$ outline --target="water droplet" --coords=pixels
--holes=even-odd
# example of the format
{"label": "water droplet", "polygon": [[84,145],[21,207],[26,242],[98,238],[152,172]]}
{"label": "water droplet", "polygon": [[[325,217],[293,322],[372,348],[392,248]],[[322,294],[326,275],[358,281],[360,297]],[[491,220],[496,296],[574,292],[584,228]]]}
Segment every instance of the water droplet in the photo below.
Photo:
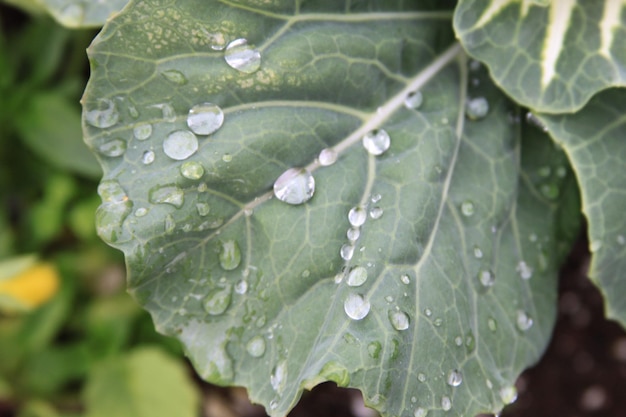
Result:
{"label": "water droplet", "polygon": [[426,308],[425,310],[424,308],[424,313],[427,317],[431,317],[432,315],[432,310],[428,308]]}
{"label": "water droplet", "polygon": [[389,319],[392,325],[395,329],[400,331],[408,329],[409,325],[409,318],[407,314],[401,311],[391,310],[388,314]]}
{"label": "water droplet", "polygon": [[103,202],[104,203],[118,203],[128,201],[128,197],[125,191],[117,181],[111,180],[104,180],[98,185],[97,191]]}
{"label": "water droplet", "polygon": [[235,285],[235,292],[238,294],[242,295],[246,293],[248,289],[248,285],[247,281],[243,280],[239,280]]}
{"label": "water droplet", "polygon": [[468,200],[461,204],[461,211],[464,216],[468,217],[472,216],[475,212],[475,208],[473,202],[472,202]]}
{"label": "water droplet", "polygon": [[283,360],[276,365],[272,372],[270,378],[270,382],[272,387],[277,393],[281,393],[284,389],[287,377],[287,362]]}
{"label": "water droplet", "polygon": [[368,349],[368,353],[371,358],[375,359],[379,358],[380,353],[382,349],[381,343],[377,341],[376,341],[369,343],[367,349]]}
{"label": "water droplet", "polygon": [[318,157],[318,158],[320,165],[325,166],[329,166],[335,163],[338,157],[337,152],[330,148],[324,148],[320,153]]}
{"label": "water droplet", "polygon": [[485,287],[490,287],[494,285],[495,283],[495,275],[492,271],[488,270],[480,270],[478,274],[478,278],[481,284]]}
{"label": "water droplet", "polygon": [[418,373],[417,377],[420,382],[425,382],[426,380],[427,379],[425,374],[420,372],[421,373]]}
{"label": "water droplet", "polygon": [[349,244],[344,244],[340,249],[340,255],[343,260],[348,261],[352,259],[354,253],[355,247]]}
{"label": "water droplet", "polygon": [[176,114],[173,108],[170,104],[166,103],[160,103],[151,106],[149,107],[160,109],[162,114],[162,117],[165,121],[170,122],[175,122],[176,120]]}
{"label": "water droplet", "polygon": [[520,261],[517,266],[516,270],[519,274],[521,278],[526,280],[531,278],[533,273],[533,269],[527,265],[525,261]]}
{"label": "water droplet", "polygon": [[259,69],[261,62],[261,55],[259,51],[249,46],[246,39],[241,38],[232,41],[226,46],[224,58],[227,64],[231,67],[239,71],[246,73],[253,73]]}
{"label": "water droplet", "polygon": [[476,245],[475,245],[473,249],[473,253],[475,258],[477,259],[481,259],[483,257],[483,253],[481,249]]}
{"label": "water droplet", "polygon": [[170,70],[166,70],[160,73],[167,81],[174,83],[172,84],[181,85],[185,85],[187,82],[187,80],[183,73],[177,70],[171,69]]}
{"label": "water droplet", "polygon": [[135,214],[136,217],[142,217],[144,216],[148,213],[148,209],[143,207],[136,209]]}
{"label": "water droplet", "polygon": [[258,358],[263,356],[265,352],[266,348],[266,344],[264,338],[261,336],[256,336],[251,338],[246,345],[246,349],[249,354],[253,357]]}
{"label": "water droplet", "polygon": [[122,139],[116,138],[105,143],[97,147],[98,152],[105,156],[110,157],[117,157],[122,156],[125,152],[127,148],[126,142]]}
{"label": "water droplet", "polygon": [[321,369],[319,374],[323,379],[335,382],[339,387],[345,387],[349,384],[350,380],[350,376],[348,370],[342,365],[335,361],[330,361],[325,364]]}
{"label": "water droplet", "polygon": [[373,208],[372,208],[369,213],[371,218],[374,219],[379,219],[383,214],[383,209],[377,206]]}
{"label": "water droplet", "polygon": [[352,242],[357,241],[360,236],[360,229],[358,228],[349,228],[347,232],[347,238]]}
{"label": "water droplet", "polygon": [[113,101],[109,99],[99,99],[97,108],[89,111],[85,112],[85,121],[92,126],[99,128],[107,128],[116,124],[119,119],[119,114]]}
{"label": "water droplet", "polygon": [[443,323],[443,320],[440,318],[436,318],[433,322],[433,323],[436,327],[440,327]]}
{"label": "water droplet", "polygon": [[363,267],[359,267],[353,268],[349,273],[347,277],[346,282],[349,286],[353,286],[354,287],[363,285],[366,281],[368,276],[367,270]]}
{"label": "water droplet", "polygon": [[350,223],[353,227],[359,227],[364,224],[367,217],[367,213],[363,207],[357,206],[359,207],[354,207],[349,211],[348,215],[348,219]]}
{"label": "water droplet", "polygon": [[428,413],[429,412],[425,409],[421,407],[419,407],[415,409],[414,413],[414,417],[426,417]]}
{"label": "water droplet", "polygon": [[187,161],[182,164],[180,168],[181,174],[186,178],[193,180],[199,180],[204,174],[204,169],[201,163],[194,161]]}
{"label": "water droplet", "polygon": [[155,158],[155,154],[153,151],[149,150],[147,151],[145,151],[142,155],[141,160],[143,164],[148,165],[154,162]]}
{"label": "water droplet", "polygon": [[382,198],[381,194],[373,194],[371,197],[371,201],[372,203],[376,203],[380,201]]}
{"label": "water droplet", "polygon": [[527,315],[527,313],[521,310],[518,310],[517,313],[516,324],[519,330],[522,331],[526,331],[530,329],[532,327],[533,323],[533,319]]}
{"label": "water droplet", "polygon": [[149,201],[154,204],[169,204],[174,206],[177,208],[181,208],[184,202],[184,193],[178,186],[174,185],[166,185],[162,186],[153,187],[149,192]]}
{"label": "water droplet", "polygon": [[454,340],[456,345],[460,347],[461,345],[462,347],[463,341],[463,340],[461,336],[456,336]]}
{"label": "water droplet", "polygon": [[146,140],[151,136],[153,129],[151,124],[145,123],[147,124],[141,124],[135,127],[134,126],[133,133],[134,137],[139,140]]}
{"label": "water droplet", "polygon": [[410,276],[407,274],[402,274],[400,278],[402,283],[406,284],[406,285],[410,284]]}
{"label": "water droplet", "polygon": [[232,270],[238,267],[241,261],[241,252],[238,243],[234,240],[230,240],[222,241],[221,244],[219,254],[219,260],[221,267],[225,270]]}
{"label": "water droplet", "polygon": [[517,390],[514,386],[508,386],[500,389],[499,392],[500,397],[505,405],[511,404],[516,401],[518,395]]}
{"label": "water droplet", "polygon": [[497,323],[494,318],[489,318],[487,322],[489,330],[493,332],[495,332],[497,329]]}
{"label": "water droplet", "polygon": [[167,156],[175,160],[185,160],[196,152],[198,148],[198,141],[195,135],[189,131],[179,130],[170,133],[163,143],[163,150]]}
{"label": "water droplet", "polygon": [[200,203],[196,203],[196,208],[197,210],[199,215],[204,217],[210,213],[210,205],[206,203],[202,202],[198,202]]}
{"label": "water droplet", "polygon": [[173,218],[170,214],[168,214],[165,219],[164,224],[165,234],[170,234],[174,232],[176,224]]}
{"label": "water droplet", "polygon": [[203,306],[206,312],[211,315],[220,315],[224,313],[229,306],[231,302],[232,294],[232,290],[230,286],[220,288],[215,288],[209,291],[203,302]]}
{"label": "water droplet", "polygon": [[315,182],[314,178],[310,172],[302,168],[290,168],[278,177],[273,186],[275,196],[280,200],[289,204],[296,205],[301,204],[311,199],[314,194],[315,188]]}
{"label": "water droplet", "polygon": [[487,100],[483,97],[478,97],[476,98],[470,99],[466,102],[465,111],[466,115],[469,119],[474,120],[480,119],[486,116],[489,110],[489,105]]}
{"label": "water droplet", "polygon": [[449,397],[447,396],[443,396],[441,400],[441,406],[444,411],[449,411],[452,407],[451,401]]}
{"label": "water droplet", "polygon": [[389,149],[390,145],[390,137],[386,131],[382,129],[374,130],[366,134],[362,139],[363,145],[368,152],[372,155],[378,156],[382,154]]}
{"label": "water droplet", "polygon": [[278,406],[278,402],[275,400],[271,400],[269,404],[271,410],[275,410]]}
{"label": "water droplet", "polygon": [[454,370],[450,371],[449,375],[448,373],[447,384],[453,387],[457,387],[461,385],[463,379],[462,377],[462,373],[458,370],[454,369],[456,370]]}
{"label": "water droplet", "polygon": [[227,153],[222,156],[222,161],[227,163],[232,161],[233,157],[231,154],[230,154]]}
{"label": "water droplet", "polygon": [[416,92],[409,93],[404,102],[405,107],[411,109],[417,109],[422,105],[423,101],[423,96],[421,92],[420,91],[416,91]]}
{"label": "water droplet", "polygon": [[190,130],[196,134],[201,135],[208,135],[218,130],[222,126],[224,119],[224,114],[221,108],[215,104],[206,102],[201,104],[194,105],[189,111],[187,119],[187,124]]}
{"label": "water droplet", "polygon": [[344,310],[348,317],[354,320],[360,320],[366,317],[370,310],[371,305],[369,301],[359,294],[351,293],[346,298],[344,302]]}

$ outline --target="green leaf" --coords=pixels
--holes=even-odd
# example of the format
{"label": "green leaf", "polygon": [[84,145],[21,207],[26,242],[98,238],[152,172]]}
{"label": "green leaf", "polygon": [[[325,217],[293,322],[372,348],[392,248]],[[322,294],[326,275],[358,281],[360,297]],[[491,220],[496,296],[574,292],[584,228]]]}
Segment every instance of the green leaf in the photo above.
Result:
{"label": "green leaf", "polygon": [[[37,0],[41,7],[48,11],[54,17],[56,21],[64,26],[71,28],[85,28],[100,27],[113,15],[121,10],[128,2],[128,0],[76,0],[72,1],[64,0]],[[22,3],[28,4],[31,0],[11,0],[14,4],[19,5]]]}
{"label": "green leaf", "polygon": [[564,113],[579,110],[597,92],[611,86],[626,86],[626,2],[619,0],[561,0],[557,1],[517,0],[461,0],[455,12],[454,26],[457,34],[463,45],[473,57],[486,63],[495,82],[518,102],[535,110],[548,113]]}
{"label": "green leaf", "polygon": [[101,171],[92,155],[83,144],[80,123],[80,116],[77,109],[62,95],[53,92],[49,93],[42,93],[34,96],[27,107],[18,117],[16,121],[18,131],[26,144],[44,160],[60,168],[71,171],[90,178],[100,178]]}
{"label": "green leaf", "polygon": [[556,141],[560,143],[567,154],[576,173],[581,188],[583,212],[587,218],[590,249],[593,255],[589,275],[603,293],[607,317],[620,321],[626,327],[626,273],[626,216],[626,149],[624,139],[626,135],[626,116],[623,111],[626,101],[626,89],[613,89],[601,93],[595,97],[578,113],[571,115],[538,115]]}
{"label": "green leaf", "polygon": [[193,417],[198,415],[199,397],[195,387],[189,378],[183,362],[175,359],[164,353],[159,348],[137,348],[125,356],[114,357],[95,366],[88,379],[84,394],[85,403],[87,410],[86,417],[105,417],[114,416],[137,417]]}
{"label": "green leaf", "polygon": [[[247,2],[200,1],[163,4],[153,1],[134,2],[108,24],[89,50],[93,72],[83,100],[86,141],[97,153],[106,174],[98,190],[104,202],[96,213],[99,236],[127,254],[130,292],[147,308],[161,332],[179,337],[202,378],[218,384],[241,385],[274,416],[286,415],[304,389],[326,380],[363,390],[367,404],[390,416],[438,415],[459,416],[498,410],[515,397],[513,382],[523,369],[537,360],[548,340],[554,321],[559,247],[555,214],[579,207],[560,203],[561,194],[543,193],[535,153],[559,164],[566,161],[538,128],[524,132],[525,155],[521,155],[521,126],[516,122],[518,109],[503,96],[480,67],[469,72],[463,51],[454,41],[449,12],[417,8],[403,11],[407,2],[367,3],[296,3],[276,0],[262,10]],[[227,43],[244,37],[251,49],[235,60],[244,43],[221,50]],[[124,149],[124,154],[107,155],[97,151],[113,143]],[[192,108],[191,127],[200,133],[191,135],[186,117]]]}

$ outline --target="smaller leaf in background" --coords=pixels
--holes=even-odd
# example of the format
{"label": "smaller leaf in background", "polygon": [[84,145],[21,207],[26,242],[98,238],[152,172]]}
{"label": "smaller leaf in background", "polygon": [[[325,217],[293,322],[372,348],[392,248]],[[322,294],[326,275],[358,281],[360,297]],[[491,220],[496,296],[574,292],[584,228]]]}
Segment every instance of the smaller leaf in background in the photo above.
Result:
{"label": "smaller leaf in background", "polygon": [[93,367],[89,375],[84,394],[87,417],[109,417],[113,416],[136,417],[194,417],[198,414],[199,396],[182,361],[173,358],[158,348],[151,347],[135,349],[126,355],[113,357]]}
{"label": "smaller leaf in background", "polygon": [[51,403],[38,399],[28,401],[20,411],[17,417],[61,417],[57,411]]}
{"label": "smaller leaf in background", "polygon": [[582,209],[587,218],[590,247],[593,256],[589,274],[604,295],[606,313],[608,317],[617,320],[626,328],[626,234],[626,141],[626,115],[623,110],[626,99],[626,89],[611,89],[598,94],[579,113],[564,115],[554,115],[538,114],[537,116],[545,125],[552,137],[563,146],[578,178],[582,196]]}
{"label": "smaller leaf in background", "polygon": [[67,0],[43,0],[42,2],[49,12],[59,23],[67,27],[76,28],[101,27],[109,17],[122,9],[129,0],[91,0],[83,1],[77,0],[68,2]]}
{"label": "smaller leaf in background", "polygon": [[7,313],[11,313],[21,311],[28,311],[41,305],[46,302],[55,295],[59,287],[59,277],[57,269],[50,263],[35,262],[32,256],[11,259],[0,264],[0,311]]}
{"label": "smaller leaf in background", "polygon": [[75,235],[85,241],[94,241],[97,237],[94,221],[94,215],[100,203],[100,199],[95,195],[90,198],[82,200],[74,205],[70,210],[68,219],[69,225]]}
{"label": "smaller leaf in background", "polygon": [[20,135],[29,148],[47,162],[59,168],[88,178],[97,179],[101,177],[101,170],[95,158],[83,142],[79,108],[71,103],[65,96],[54,92],[46,92],[34,96],[25,110],[20,114],[15,122]]}

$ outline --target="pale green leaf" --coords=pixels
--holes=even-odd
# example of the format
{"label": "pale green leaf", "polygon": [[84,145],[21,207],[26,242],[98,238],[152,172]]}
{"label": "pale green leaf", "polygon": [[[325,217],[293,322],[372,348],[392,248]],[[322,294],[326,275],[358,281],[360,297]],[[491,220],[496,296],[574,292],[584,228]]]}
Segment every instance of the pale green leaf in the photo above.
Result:
{"label": "pale green leaf", "polygon": [[183,362],[166,354],[158,348],[139,348],[124,356],[113,357],[95,366],[88,378],[84,393],[84,398],[86,409],[86,417],[109,417],[113,416],[136,417],[193,417],[198,415],[199,395],[188,375]]}
{"label": "pale green leaf", "polygon": [[534,0],[461,0],[456,8],[454,21],[456,33],[464,46],[473,57],[486,63],[494,80],[511,96],[520,103],[541,112],[554,113],[572,112],[578,110],[597,92],[612,86],[626,86],[626,0],[557,0],[546,2]]}
{"label": "pale green leaf", "polygon": [[[428,410],[428,415],[467,416],[483,411],[496,411],[514,398],[513,382],[523,369],[536,361],[547,343],[554,321],[558,257],[563,254],[555,219],[557,213],[579,209],[575,204],[560,204],[569,171],[564,158],[538,128],[524,133],[524,156],[516,107],[497,90],[481,67],[470,70],[451,29],[451,14],[399,1],[351,3],[271,1],[261,10],[252,2],[194,1],[177,4],[146,0],[132,3],[106,27],[89,50],[93,73],[83,99],[86,140],[96,152],[106,172],[99,189],[103,202],[96,215],[100,237],[127,254],[130,292],[150,311],[160,332],[179,337],[202,378],[215,383],[241,385],[274,416],[285,416],[305,389],[327,379],[362,390],[368,404],[389,416],[412,416]],[[311,200],[292,206],[272,196],[273,183],[291,168],[308,168],[316,185]],[[214,115],[194,141],[186,121],[189,111],[199,104]],[[388,132],[391,148],[377,156],[368,153],[360,140],[370,133],[382,139]],[[241,37],[247,39],[252,60],[240,66],[225,45]],[[338,161],[325,167],[318,158],[323,149],[333,149]],[[546,178],[539,173],[546,163],[555,171],[564,166],[565,175]],[[300,188],[282,198],[300,201],[312,194]],[[125,151],[118,154],[102,153],[112,143]],[[365,218],[352,208],[363,206]],[[349,212],[358,229],[351,230]],[[417,108],[405,107],[407,97]],[[330,163],[328,151],[320,160]],[[305,177],[300,186],[311,186]]]}
{"label": "pale green leaf", "polygon": [[570,160],[578,179],[581,188],[583,213],[587,216],[590,248],[593,255],[589,273],[590,277],[604,294],[606,315],[626,326],[626,218],[626,117],[623,107],[626,102],[626,89],[613,89],[602,93],[595,97],[578,113],[571,115],[538,115],[549,131],[551,136],[562,145]]}

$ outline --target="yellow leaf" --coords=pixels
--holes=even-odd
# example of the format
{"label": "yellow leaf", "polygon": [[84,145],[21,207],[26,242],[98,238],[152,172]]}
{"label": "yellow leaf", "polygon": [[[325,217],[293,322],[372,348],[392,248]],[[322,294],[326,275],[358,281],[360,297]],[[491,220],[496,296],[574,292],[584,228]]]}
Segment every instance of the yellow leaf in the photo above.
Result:
{"label": "yellow leaf", "polygon": [[25,309],[32,309],[46,302],[57,292],[59,285],[59,275],[54,265],[47,263],[38,263],[9,278],[0,281],[0,298],[9,298],[9,305],[13,304],[14,307],[18,305]]}

